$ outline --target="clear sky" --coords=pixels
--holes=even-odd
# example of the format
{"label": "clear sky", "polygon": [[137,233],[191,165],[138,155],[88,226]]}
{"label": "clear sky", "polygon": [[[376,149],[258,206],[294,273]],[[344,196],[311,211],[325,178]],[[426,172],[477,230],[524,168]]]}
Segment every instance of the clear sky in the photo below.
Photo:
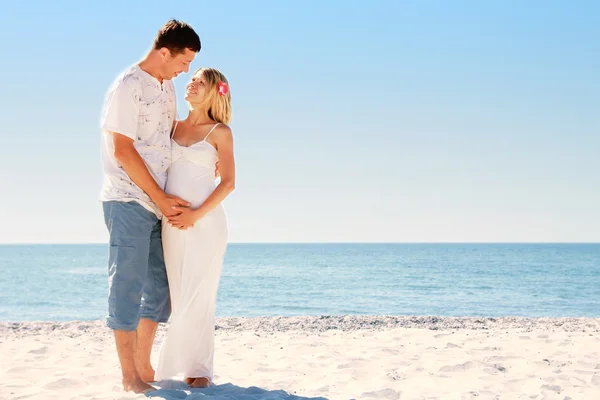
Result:
{"label": "clear sky", "polygon": [[[177,1],[101,2],[8,0],[0,15],[2,63],[0,174],[2,184],[0,242],[105,242],[107,237],[98,196],[102,183],[99,119],[105,92],[116,75],[145,55],[158,28],[172,16],[189,22],[198,32],[204,46],[191,67],[211,66],[222,70],[231,82],[238,187],[226,202],[232,242],[382,241],[387,242],[600,241],[600,1],[415,1]],[[190,73],[176,79],[181,118],[188,114],[182,98]]]}

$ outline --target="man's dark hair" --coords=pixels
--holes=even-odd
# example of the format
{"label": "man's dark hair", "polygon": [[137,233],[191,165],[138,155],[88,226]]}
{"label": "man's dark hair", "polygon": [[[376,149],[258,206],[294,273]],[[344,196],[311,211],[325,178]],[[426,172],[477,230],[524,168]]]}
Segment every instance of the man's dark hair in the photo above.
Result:
{"label": "man's dark hair", "polygon": [[153,49],[158,50],[164,47],[170,50],[174,54],[180,54],[184,52],[186,48],[197,53],[201,48],[201,43],[198,34],[187,23],[173,19],[172,19],[160,28],[154,41]]}

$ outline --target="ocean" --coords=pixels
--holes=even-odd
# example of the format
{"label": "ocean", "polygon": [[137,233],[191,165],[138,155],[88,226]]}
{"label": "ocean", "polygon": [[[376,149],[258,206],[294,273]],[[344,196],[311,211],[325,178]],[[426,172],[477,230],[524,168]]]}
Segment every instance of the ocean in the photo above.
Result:
{"label": "ocean", "polygon": [[[287,316],[310,315],[391,315],[568,317],[600,317],[600,244],[243,244],[233,243],[228,246],[217,302],[216,316]],[[106,315],[107,277],[107,245],[103,244],[47,245],[0,245],[0,321],[59,321],[104,319]]]}

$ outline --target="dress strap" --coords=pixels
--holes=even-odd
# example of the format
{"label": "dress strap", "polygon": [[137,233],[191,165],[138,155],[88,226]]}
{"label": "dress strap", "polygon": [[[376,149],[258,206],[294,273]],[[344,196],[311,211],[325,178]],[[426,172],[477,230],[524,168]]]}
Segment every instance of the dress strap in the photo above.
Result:
{"label": "dress strap", "polygon": [[204,141],[206,141],[208,137],[220,123],[216,123],[211,129],[203,140]]}
{"label": "dress strap", "polygon": [[177,119],[175,122],[175,124],[170,137],[173,138],[178,125],[179,120]]}

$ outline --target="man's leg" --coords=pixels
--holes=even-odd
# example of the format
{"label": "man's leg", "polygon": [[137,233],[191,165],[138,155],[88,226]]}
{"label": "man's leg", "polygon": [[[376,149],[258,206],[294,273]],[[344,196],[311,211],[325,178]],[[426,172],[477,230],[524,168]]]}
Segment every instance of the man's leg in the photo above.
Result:
{"label": "man's leg", "polygon": [[124,390],[140,393],[155,389],[142,380],[136,368],[135,359],[137,336],[136,330],[139,320],[141,299],[145,278],[147,273],[150,236],[152,225],[152,214],[136,203],[116,202],[108,202],[103,204],[106,224],[110,234],[109,263],[109,315],[107,319],[107,325],[114,330],[116,345],[122,371]]}
{"label": "man's leg", "polygon": [[162,245],[161,224],[159,220],[153,228],[151,236],[149,253],[147,278],[144,287],[144,291],[142,299],[142,306],[141,317],[137,332],[138,336],[136,359],[136,363],[138,371],[142,379],[147,382],[154,381],[155,372],[151,365],[151,355],[153,343],[159,322],[167,322],[170,315],[171,308],[167,276]]}
{"label": "man's leg", "polygon": [[117,350],[122,371],[122,380],[124,391],[132,391],[135,393],[143,393],[156,389],[142,380],[137,371],[134,357],[136,345],[136,331],[124,331],[115,329],[114,331]]}
{"label": "man's leg", "polygon": [[159,323],[146,318],[141,318],[137,330],[136,366],[142,380],[146,382],[154,382],[155,372],[151,364],[151,353],[154,340],[158,325]]}

